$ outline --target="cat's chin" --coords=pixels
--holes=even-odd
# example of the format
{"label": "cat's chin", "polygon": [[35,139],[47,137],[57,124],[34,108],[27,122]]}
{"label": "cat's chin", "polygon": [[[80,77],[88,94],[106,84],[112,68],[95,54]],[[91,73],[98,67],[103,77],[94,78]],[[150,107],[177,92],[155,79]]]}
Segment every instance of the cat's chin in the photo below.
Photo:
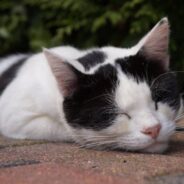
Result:
{"label": "cat's chin", "polygon": [[155,143],[154,143],[151,145],[147,147],[140,151],[143,151],[141,152],[152,153],[162,153],[166,151],[168,147],[168,143],[166,142],[157,142]]}

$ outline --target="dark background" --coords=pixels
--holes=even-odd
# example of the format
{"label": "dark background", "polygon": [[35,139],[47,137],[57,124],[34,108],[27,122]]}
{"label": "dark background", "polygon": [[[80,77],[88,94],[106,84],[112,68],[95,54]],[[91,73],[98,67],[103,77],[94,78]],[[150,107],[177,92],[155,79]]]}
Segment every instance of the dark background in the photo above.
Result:
{"label": "dark background", "polygon": [[40,51],[42,47],[51,47],[66,44],[70,44],[79,48],[86,48],[96,46],[111,45],[123,47],[129,47],[136,43],[140,38],[164,16],[168,16],[171,26],[171,40],[170,44],[171,62],[172,60],[171,67],[176,70],[184,70],[184,0],[166,0],[168,1],[158,0],[151,1],[147,0],[18,0],[0,0],[0,57],[11,53],[26,52],[35,52]]}

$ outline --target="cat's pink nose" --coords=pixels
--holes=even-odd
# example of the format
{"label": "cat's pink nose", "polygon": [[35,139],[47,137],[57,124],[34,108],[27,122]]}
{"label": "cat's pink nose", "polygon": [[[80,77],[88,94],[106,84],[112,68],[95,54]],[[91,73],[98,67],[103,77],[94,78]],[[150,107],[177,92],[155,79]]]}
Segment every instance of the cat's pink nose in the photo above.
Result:
{"label": "cat's pink nose", "polygon": [[142,133],[149,136],[154,139],[156,139],[158,137],[161,127],[161,125],[159,124],[156,125],[151,127],[146,128],[140,132],[142,132]]}

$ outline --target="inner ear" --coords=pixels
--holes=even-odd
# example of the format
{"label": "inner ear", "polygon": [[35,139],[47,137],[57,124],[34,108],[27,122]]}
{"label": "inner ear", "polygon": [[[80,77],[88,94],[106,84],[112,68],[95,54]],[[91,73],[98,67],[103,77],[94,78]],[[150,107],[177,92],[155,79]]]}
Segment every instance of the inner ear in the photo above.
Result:
{"label": "inner ear", "polygon": [[64,97],[68,97],[72,95],[75,91],[77,89],[78,85],[77,75],[76,75],[74,67],[67,63],[65,59],[60,56],[59,56],[51,51],[45,48],[43,52],[54,75],[58,84],[60,90]]}
{"label": "inner ear", "polygon": [[168,52],[169,38],[169,32],[170,34],[169,27],[169,23],[167,18],[163,18],[160,22],[158,22],[154,28],[147,34],[141,40],[138,44],[138,45],[140,48],[139,53],[140,53],[146,57],[146,58],[151,60],[154,61],[159,62],[159,63],[164,69],[168,69],[169,65],[169,56]]}

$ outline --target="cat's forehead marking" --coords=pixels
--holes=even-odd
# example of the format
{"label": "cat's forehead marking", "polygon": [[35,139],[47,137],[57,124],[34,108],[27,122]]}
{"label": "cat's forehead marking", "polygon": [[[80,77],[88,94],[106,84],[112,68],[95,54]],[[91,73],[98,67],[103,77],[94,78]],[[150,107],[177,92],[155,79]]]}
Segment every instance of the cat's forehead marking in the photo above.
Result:
{"label": "cat's forehead marking", "polygon": [[160,63],[155,60],[153,62],[150,58],[149,60],[140,53],[138,53],[138,54],[124,58],[117,58],[115,61],[115,65],[120,66],[121,70],[125,73],[134,77],[139,83],[140,79],[141,81],[145,81],[149,84],[151,84],[151,81],[158,76],[166,72],[168,72],[162,67],[160,67]]}
{"label": "cat's forehead marking", "polygon": [[111,64],[109,65],[115,66],[116,62],[116,59],[121,58],[127,58],[134,55],[138,52],[139,48],[137,47],[133,47],[128,49],[124,48],[119,48],[108,46],[110,47],[103,47],[95,51],[90,52],[78,59],[77,59],[80,64],[82,64],[85,70],[83,73],[90,74],[94,74],[97,70],[105,65]]}
{"label": "cat's forehead marking", "polygon": [[87,71],[91,69],[89,68],[91,68],[99,64],[100,64],[104,63],[106,58],[106,54],[102,51],[96,50],[97,51],[93,50],[95,51],[90,52],[83,56],[77,59],[79,62],[80,63],[84,66],[85,70],[87,70]]}

